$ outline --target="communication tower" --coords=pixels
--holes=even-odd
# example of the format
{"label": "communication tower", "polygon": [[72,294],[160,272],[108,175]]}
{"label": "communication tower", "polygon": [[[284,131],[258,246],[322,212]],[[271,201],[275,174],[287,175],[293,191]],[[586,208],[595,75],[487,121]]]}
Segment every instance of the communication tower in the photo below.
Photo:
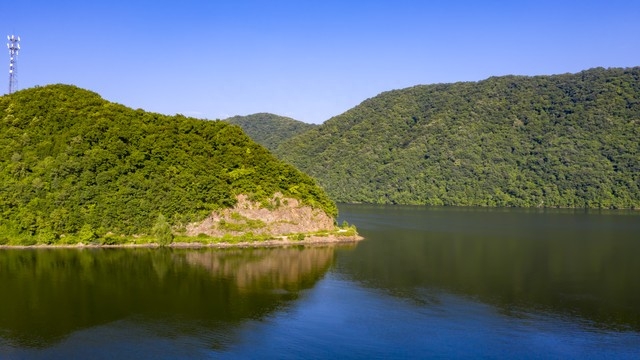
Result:
{"label": "communication tower", "polygon": [[8,35],[7,37],[8,41],[7,46],[10,54],[9,75],[9,84],[8,93],[10,94],[17,89],[17,58],[20,48],[20,37],[13,35]]}

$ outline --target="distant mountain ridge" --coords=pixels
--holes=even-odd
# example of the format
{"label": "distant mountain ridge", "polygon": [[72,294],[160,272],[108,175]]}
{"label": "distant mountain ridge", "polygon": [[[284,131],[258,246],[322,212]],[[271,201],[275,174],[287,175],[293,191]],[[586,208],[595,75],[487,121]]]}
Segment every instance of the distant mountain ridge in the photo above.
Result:
{"label": "distant mountain ridge", "polygon": [[225,121],[240,126],[246,134],[258,143],[273,151],[283,142],[295,136],[317,127],[317,125],[303,122],[291,118],[268,113],[258,113],[245,116],[236,116],[229,118],[223,120]]}
{"label": "distant mountain ridge", "polygon": [[500,76],[481,81],[416,86],[382,93],[308,131],[294,137],[279,146],[274,153],[317,179],[336,202],[488,206],[625,208],[640,208],[640,67],[608,69],[596,68],[577,73],[547,76]]}

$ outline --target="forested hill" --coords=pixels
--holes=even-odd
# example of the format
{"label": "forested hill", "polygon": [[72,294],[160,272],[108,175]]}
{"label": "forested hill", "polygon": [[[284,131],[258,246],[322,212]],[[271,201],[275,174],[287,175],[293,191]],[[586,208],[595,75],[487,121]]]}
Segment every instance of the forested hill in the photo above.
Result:
{"label": "forested hill", "polygon": [[83,230],[103,234],[109,232],[117,234],[148,234],[159,214],[163,214],[175,226],[203,218],[215,209],[227,208],[235,204],[237,194],[245,194],[258,201],[280,192],[336,216],[336,206],[316,184],[313,179],[279,160],[244,134],[240,127],[220,121],[206,121],[180,116],[167,116],[133,109],[106,101],[96,94],[73,86],[53,85],[21,91],[0,97],[0,236],[44,234],[54,238]]}
{"label": "forested hill", "polygon": [[255,141],[272,151],[276,149],[282,142],[318,126],[278,115],[267,113],[258,113],[245,116],[236,116],[223,120],[239,126],[243,129],[245,133]]}
{"label": "forested hill", "polygon": [[517,76],[492,77],[483,81],[419,86],[386,92],[365,101],[356,107],[281,145],[276,151],[280,156],[316,178],[337,202],[351,202],[486,206],[640,208],[640,67],[607,69],[597,68],[574,74],[529,77]]}

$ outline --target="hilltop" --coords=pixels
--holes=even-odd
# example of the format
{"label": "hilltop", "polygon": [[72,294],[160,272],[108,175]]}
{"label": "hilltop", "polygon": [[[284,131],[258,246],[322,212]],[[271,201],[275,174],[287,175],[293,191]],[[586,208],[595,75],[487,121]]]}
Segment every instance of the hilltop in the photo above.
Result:
{"label": "hilltop", "polygon": [[[25,243],[54,243],[76,241],[92,241],[99,237],[146,236],[167,225],[178,235],[186,233],[186,228],[235,206],[239,198],[246,199],[251,206],[273,208],[284,207],[289,200],[312,210],[313,215],[335,220],[338,209],[312,178],[276,158],[263,147],[254,142],[237,126],[221,121],[207,121],[179,116],[167,116],[128,108],[102,99],[98,94],[69,85],[52,85],[20,91],[0,98],[0,245],[20,239]],[[219,217],[217,226],[239,234],[256,227],[271,226],[260,219],[239,218],[234,212],[229,221]],[[305,228],[304,232],[324,229]]]}
{"label": "hilltop", "polygon": [[385,92],[326,122],[281,144],[275,151],[279,156],[317,179],[335,201],[351,203],[380,203],[480,206],[627,208],[640,208],[640,67],[607,69],[597,68],[574,74],[543,76],[500,76],[477,82],[425,85]]}
{"label": "hilltop", "polygon": [[272,152],[283,142],[295,136],[317,127],[317,125],[307,123],[286,117],[268,113],[258,113],[245,116],[236,116],[223,120],[225,121],[240,126],[246,134],[258,143],[264,146]]}

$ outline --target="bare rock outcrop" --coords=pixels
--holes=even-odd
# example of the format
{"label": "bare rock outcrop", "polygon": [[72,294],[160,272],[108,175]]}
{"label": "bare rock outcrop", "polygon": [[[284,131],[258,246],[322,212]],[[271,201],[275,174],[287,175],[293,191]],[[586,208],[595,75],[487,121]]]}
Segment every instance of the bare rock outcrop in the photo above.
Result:
{"label": "bare rock outcrop", "polygon": [[326,230],[335,230],[334,219],[321,210],[301,204],[299,200],[292,198],[285,198],[281,193],[277,193],[266,203],[250,201],[247,195],[238,195],[236,205],[232,208],[214,212],[201,222],[188,224],[186,228],[186,235],[195,236],[202,234],[214,237],[221,237],[227,234],[234,236],[250,233],[257,235],[272,235],[276,236],[299,233],[307,233]]}

